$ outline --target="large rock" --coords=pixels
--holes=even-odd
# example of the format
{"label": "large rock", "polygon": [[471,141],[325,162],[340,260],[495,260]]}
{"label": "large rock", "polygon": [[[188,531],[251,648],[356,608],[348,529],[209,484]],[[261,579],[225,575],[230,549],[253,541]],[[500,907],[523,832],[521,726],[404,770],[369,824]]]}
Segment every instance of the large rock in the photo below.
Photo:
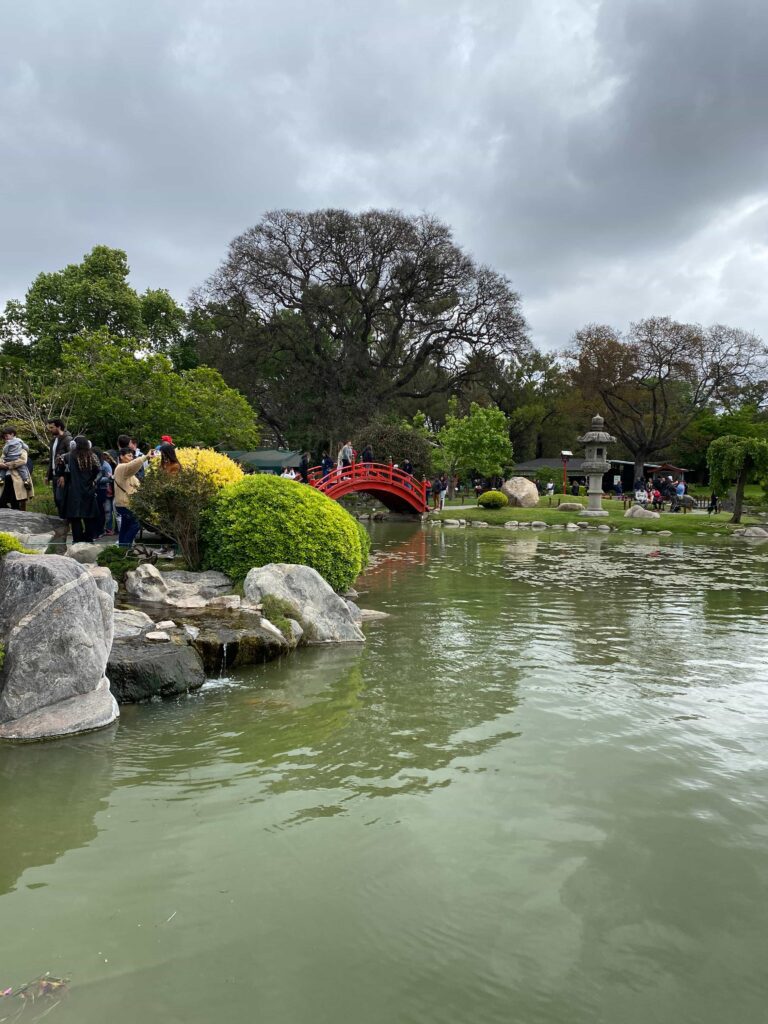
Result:
{"label": "large rock", "polygon": [[561,502],[557,507],[556,511],[583,513],[584,507],[581,503],[575,502]]}
{"label": "large rock", "polygon": [[24,512],[12,509],[0,509],[0,532],[4,532],[34,534],[61,533],[65,535],[68,528],[67,522],[57,517],[33,512]]}
{"label": "large rock", "polygon": [[304,629],[304,641],[308,643],[336,643],[364,641],[364,636],[345,600],[337,595],[316,570],[307,566],[278,563],[274,563],[248,571],[244,585],[245,599],[254,604],[262,604],[266,597],[276,598],[291,610],[285,613],[300,622]]}
{"label": "large rock", "polygon": [[[27,725],[20,724],[4,731],[7,737],[14,731],[28,729],[30,735],[9,738],[38,738],[63,735],[99,727],[116,718],[116,709],[103,694],[103,681],[113,633],[112,597],[100,591],[93,577],[80,564],[64,556],[27,555],[11,552],[0,562],[0,637],[5,647],[5,656],[0,677],[0,726],[27,718]],[[88,701],[72,700],[97,692],[101,694]],[[32,721],[28,716],[44,711]]]}
{"label": "large rock", "polygon": [[113,603],[118,591],[118,584],[112,575],[109,567],[88,563],[83,566],[94,580],[99,590],[108,595]]}
{"label": "large rock", "polygon": [[133,609],[115,609],[114,614],[114,640],[138,636],[154,628],[153,620],[144,612]]}
{"label": "large rock", "polygon": [[202,659],[195,649],[186,641],[158,643],[137,638],[121,638],[114,642],[109,658],[108,669],[109,681],[112,692],[119,703],[132,703],[150,699],[155,696],[170,697],[198,689],[203,685],[206,677]]}
{"label": "large rock", "polygon": [[111,692],[108,679],[102,678],[94,690],[84,694],[71,697],[55,704],[49,705],[0,725],[0,739],[27,742],[51,739],[100,729],[112,724],[119,716],[119,709]]}
{"label": "large rock", "polygon": [[[127,592],[137,600],[182,609],[203,609],[210,605],[214,606],[222,606],[225,590],[231,590],[232,585],[231,580],[223,574],[211,571],[200,573],[173,571],[162,573],[152,564],[141,564],[135,570],[126,574],[125,587]],[[240,603],[237,595],[227,595],[226,607],[232,607]]]}
{"label": "large rock", "polygon": [[649,510],[638,504],[630,507],[624,514],[624,518],[633,519],[660,519],[660,513],[650,510]]}
{"label": "large rock", "polygon": [[231,579],[223,573],[213,570],[208,570],[200,572],[194,572],[182,570],[170,570],[162,574],[168,585],[190,587],[194,592],[205,598],[213,598],[223,595],[231,594],[233,583]]}
{"label": "large rock", "polygon": [[67,550],[66,555],[72,558],[82,564],[96,564],[99,554],[103,551],[103,546],[95,543],[79,542],[71,545]]}
{"label": "large rock", "polygon": [[757,539],[768,539],[768,530],[758,526],[749,526],[733,531],[733,536],[743,537]]}
{"label": "large rock", "polygon": [[225,618],[218,620],[205,617],[193,640],[194,646],[202,658],[205,669],[211,675],[218,674],[227,669],[262,663],[276,659],[298,645],[302,635],[301,626],[298,633],[292,628],[298,623],[288,619],[290,638],[286,637],[277,626],[253,612],[234,617],[229,621]]}
{"label": "large rock", "polygon": [[539,500],[539,494],[535,484],[526,478],[522,477],[514,477],[502,484],[501,491],[507,496],[510,506],[528,508],[537,507]]}

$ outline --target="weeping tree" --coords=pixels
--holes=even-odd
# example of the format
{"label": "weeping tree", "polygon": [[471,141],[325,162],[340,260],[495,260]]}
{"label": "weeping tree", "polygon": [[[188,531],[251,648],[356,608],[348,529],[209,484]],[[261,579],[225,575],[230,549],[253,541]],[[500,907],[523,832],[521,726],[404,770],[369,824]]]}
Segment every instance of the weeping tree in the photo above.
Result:
{"label": "weeping tree", "polygon": [[768,476],[768,441],[755,437],[746,437],[734,435],[723,435],[710,443],[707,453],[707,462],[713,487],[717,490],[727,490],[735,483],[734,509],[731,523],[741,522],[745,485],[751,475]]}

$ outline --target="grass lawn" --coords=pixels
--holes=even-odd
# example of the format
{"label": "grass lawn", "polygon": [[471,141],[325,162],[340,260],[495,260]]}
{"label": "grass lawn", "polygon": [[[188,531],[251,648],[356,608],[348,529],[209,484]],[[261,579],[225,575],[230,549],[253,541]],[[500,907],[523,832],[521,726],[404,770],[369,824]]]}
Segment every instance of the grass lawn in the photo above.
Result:
{"label": "grass lawn", "polygon": [[[452,512],[447,509],[441,513],[435,513],[432,517],[441,520],[459,517],[471,521],[481,521],[493,525],[500,525],[513,520],[520,522],[541,521],[549,525],[590,520],[593,525],[607,524],[625,531],[639,528],[649,532],[668,530],[675,534],[694,535],[704,533],[714,536],[728,534],[739,527],[729,523],[732,513],[721,513],[709,516],[705,513],[661,513],[660,518],[636,520],[624,518],[624,509],[621,502],[605,499],[602,506],[609,514],[603,517],[593,518],[574,512],[558,512],[554,498],[551,505],[546,497],[540,500],[538,507],[530,509],[508,508],[488,510],[478,507]],[[744,515],[741,526],[759,522],[756,518]],[[580,500],[569,496],[568,502]],[[580,503],[586,506],[586,500],[582,499]]]}

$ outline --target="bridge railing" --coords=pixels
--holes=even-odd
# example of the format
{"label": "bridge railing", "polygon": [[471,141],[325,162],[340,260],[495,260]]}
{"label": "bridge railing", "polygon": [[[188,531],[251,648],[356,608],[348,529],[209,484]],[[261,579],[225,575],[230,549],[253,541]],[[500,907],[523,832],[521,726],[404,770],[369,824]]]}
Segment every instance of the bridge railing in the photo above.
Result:
{"label": "bridge railing", "polygon": [[393,488],[398,487],[413,493],[426,508],[427,480],[421,480],[390,463],[366,462],[355,460],[348,466],[339,467],[335,466],[325,473],[320,465],[309,469],[309,484],[324,492],[331,491],[340,484],[352,482],[379,484]]}

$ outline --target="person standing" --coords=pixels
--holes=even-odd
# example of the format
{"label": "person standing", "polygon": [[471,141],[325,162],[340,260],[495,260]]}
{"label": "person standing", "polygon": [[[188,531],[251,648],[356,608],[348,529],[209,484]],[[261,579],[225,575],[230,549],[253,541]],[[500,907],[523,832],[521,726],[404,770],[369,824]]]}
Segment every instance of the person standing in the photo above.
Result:
{"label": "person standing", "polygon": [[440,487],[439,506],[440,510],[444,510],[448,487],[448,482],[445,474],[441,474],[440,479]]}
{"label": "person standing", "polygon": [[441,495],[442,493],[441,480],[439,476],[435,476],[432,482],[432,500],[433,510],[438,510],[440,506]]}
{"label": "person standing", "polygon": [[2,433],[3,446],[6,451],[0,464],[3,478],[0,494],[0,509],[9,507],[21,511],[26,511],[27,500],[34,496],[34,487],[28,468],[28,451],[27,446],[16,438],[16,431],[9,426]]}
{"label": "person standing", "polygon": [[352,464],[354,453],[351,440],[347,440],[339,452],[339,464],[342,469],[348,468]]}
{"label": "person standing", "polygon": [[374,459],[372,449],[370,444],[366,444],[362,452],[361,457],[361,461],[368,464],[373,463]]}
{"label": "person standing", "polygon": [[326,479],[334,467],[334,463],[327,451],[324,451],[322,456],[321,463],[322,475]]}
{"label": "person standing", "polygon": [[91,442],[83,434],[74,438],[74,445],[64,460],[62,477],[60,479],[63,490],[63,513],[71,527],[73,543],[91,542],[95,539],[98,522],[98,480],[101,474],[101,464],[91,446]]}
{"label": "person standing", "polygon": [[160,457],[160,471],[169,476],[176,476],[181,470],[181,464],[178,459],[175,446],[169,442],[163,442],[155,451]]}
{"label": "person standing", "polygon": [[402,471],[409,475],[413,476],[414,468],[412,463],[409,457],[406,457],[402,464]]}
{"label": "person standing", "polygon": [[309,481],[309,453],[305,451],[302,455],[299,466],[299,475],[302,482],[308,485]]}
{"label": "person standing", "polygon": [[139,489],[140,485],[138,474],[151,455],[143,455],[137,459],[131,447],[120,448],[119,461],[114,471],[115,507],[120,519],[120,527],[118,539],[119,547],[130,547],[139,531],[140,524],[129,508],[131,496]]}
{"label": "person standing", "polygon": [[50,443],[48,464],[46,474],[46,481],[52,485],[54,501],[61,517],[63,494],[57,483],[61,478],[60,471],[62,459],[69,453],[72,436],[66,428],[64,421],[58,418],[54,418],[46,421],[46,429],[51,439]]}

